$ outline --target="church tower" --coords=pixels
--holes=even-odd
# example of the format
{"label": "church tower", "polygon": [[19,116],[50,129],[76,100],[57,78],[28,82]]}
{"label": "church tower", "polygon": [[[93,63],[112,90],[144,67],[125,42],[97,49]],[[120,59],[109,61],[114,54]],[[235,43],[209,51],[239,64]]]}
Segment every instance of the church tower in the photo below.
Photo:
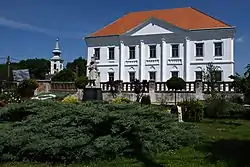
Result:
{"label": "church tower", "polygon": [[57,37],[56,44],[55,49],[54,47],[52,54],[53,52],[53,56],[50,60],[51,64],[51,67],[50,74],[53,75],[61,71],[62,69],[63,71],[63,61],[61,57],[61,51],[59,47],[59,40]]}

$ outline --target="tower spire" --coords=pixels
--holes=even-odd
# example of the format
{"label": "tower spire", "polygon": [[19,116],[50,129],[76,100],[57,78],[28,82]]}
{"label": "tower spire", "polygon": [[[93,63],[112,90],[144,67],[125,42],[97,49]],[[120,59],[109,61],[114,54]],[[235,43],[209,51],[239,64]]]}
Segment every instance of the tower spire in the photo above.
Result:
{"label": "tower spire", "polygon": [[53,50],[53,54],[56,55],[60,56],[61,52],[60,48],[59,47],[59,38],[56,39],[56,44],[54,49]]}

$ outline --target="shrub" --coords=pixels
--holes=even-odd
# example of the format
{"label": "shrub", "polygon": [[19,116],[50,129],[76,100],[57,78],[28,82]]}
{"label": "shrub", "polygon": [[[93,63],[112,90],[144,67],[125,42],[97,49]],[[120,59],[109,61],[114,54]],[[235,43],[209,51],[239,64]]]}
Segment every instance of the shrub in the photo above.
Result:
{"label": "shrub", "polygon": [[131,102],[128,98],[122,97],[118,97],[116,98],[115,98],[111,101],[114,103],[119,103],[117,104],[126,103],[130,103]]}
{"label": "shrub", "polygon": [[230,102],[240,104],[244,104],[244,99],[240,96],[235,95],[229,98],[229,100]]}
{"label": "shrub", "polygon": [[204,109],[204,105],[202,101],[198,100],[192,100],[188,101],[185,101],[178,104],[178,105],[182,107],[182,111],[183,119],[184,121],[201,122],[203,118]]}
{"label": "shrub", "polygon": [[[31,101],[24,103],[17,103],[9,104],[6,106],[0,109],[0,121],[5,121],[14,122],[23,120],[23,119],[29,115],[34,114],[35,114],[37,110],[35,110],[36,104],[38,104]],[[39,109],[39,106],[38,107]]]}
{"label": "shrub", "polygon": [[235,103],[228,102],[227,112],[229,113],[230,118],[244,118],[246,114],[247,110],[247,108],[246,108],[242,105]]}
{"label": "shrub", "polygon": [[146,95],[142,97],[141,102],[142,106],[143,104],[146,105],[150,105],[151,103],[151,99],[149,95]]}
{"label": "shrub", "polygon": [[63,103],[72,104],[78,104],[78,99],[76,97],[72,96],[69,96],[65,97],[62,101]]}
{"label": "shrub", "polygon": [[[156,110],[146,106],[142,107],[135,104],[102,104],[86,103],[78,105],[70,105],[54,101],[34,101],[32,102],[26,102],[17,105],[25,106],[24,111],[31,111],[34,113],[27,116],[20,121],[13,124],[13,126],[4,126],[0,130],[0,161],[32,161],[57,163],[86,163],[93,160],[100,159],[110,159],[118,157],[138,157],[142,155],[156,153],[163,151],[176,149],[193,143],[199,141],[199,134],[194,124],[185,123],[179,124],[175,118],[165,112]],[[11,112],[9,108],[5,107],[0,110],[5,109],[5,113]]]}
{"label": "shrub", "polygon": [[18,94],[22,97],[32,97],[34,94],[34,90],[39,86],[38,82],[32,79],[28,79],[21,81],[18,86],[17,89]]}
{"label": "shrub", "polygon": [[222,96],[214,95],[213,97],[209,98],[208,97],[205,101],[205,116],[210,118],[214,118],[227,117],[229,116],[228,110],[229,106],[227,100]]}
{"label": "shrub", "polygon": [[88,83],[88,78],[85,76],[81,76],[79,77],[75,80],[75,84],[76,88],[80,89],[84,89]]}
{"label": "shrub", "polygon": [[15,92],[3,92],[5,93],[1,94],[0,99],[1,100],[5,103],[9,104],[10,103],[18,103],[22,102],[21,98],[20,98],[19,94],[18,94]]}

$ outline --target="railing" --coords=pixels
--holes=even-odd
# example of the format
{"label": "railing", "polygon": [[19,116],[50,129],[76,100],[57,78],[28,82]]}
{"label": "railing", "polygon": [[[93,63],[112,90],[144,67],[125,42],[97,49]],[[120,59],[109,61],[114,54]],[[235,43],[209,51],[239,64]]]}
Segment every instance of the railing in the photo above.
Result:
{"label": "railing", "polygon": [[[119,89],[120,89],[121,92],[133,92],[134,88],[134,84],[130,82],[122,82]],[[101,84],[101,88],[103,92],[107,92],[111,90],[111,87],[108,82],[102,82]],[[144,85],[144,92],[149,92],[149,85],[148,83]],[[141,87],[143,87],[143,83],[139,83],[141,84]]]}
{"label": "railing", "polygon": [[[53,82],[49,81],[43,82],[44,81],[39,81],[39,83],[46,83],[50,84],[49,91],[54,92],[75,92],[78,90],[77,89],[74,82]],[[186,82],[186,88],[182,90],[178,90],[177,92],[190,93],[195,93],[198,88],[202,90],[203,94],[209,91],[210,90],[211,92],[211,85],[207,82],[202,82],[202,84],[196,86],[196,82]],[[148,93],[150,89],[156,93],[161,93],[165,92],[166,93],[174,91],[170,89],[169,90],[166,84],[166,82],[147,82],[146,85],[144,84],[145,90],[144,91]],[[218,82],[216,83],[215,84],[215,91],[220,92],[230,93],[234,93],[236,91],[233,87],[233,82]],[[118,86],[119,91],[124,92],[133,92],[134,90],[134,84],[130,82],[123,82]],[[17,87],[17,82],[15,82],[3,81],[2,85],[4,91],[14,91]],[[101,88],[103,92],[109,92],[111,88],[108,82],[101,82]],[[143,87],[143,83],[140,83],[142,87]]]}
{"label": "railing", "polygon": [[[166,82],[156,82],[155,85],[156,83],[155,88],[155,92],[173,92],[173,90],[169,89],[168,88]],[[188,92],[186,93],[190,92],[193,93],[196,91],[195,82],[186,82],[186,88],[182,90],[177,90],[177,92]]]}
{"label": "railing", "polygon": [[[215,91],[222,92],[235,92],[235,89],[233,87],[233,82],[217,82],[217,84],[216,82],[214,86],[215,90]],[[211,91],[211,84],[208,83],[210,82],[203,82],[202,91],[205,92]]]}
{"label": "railing", "polygon": [[75,92],[77,91],[77,87],[76,89],[74,82],[51,82],[51,92]]}

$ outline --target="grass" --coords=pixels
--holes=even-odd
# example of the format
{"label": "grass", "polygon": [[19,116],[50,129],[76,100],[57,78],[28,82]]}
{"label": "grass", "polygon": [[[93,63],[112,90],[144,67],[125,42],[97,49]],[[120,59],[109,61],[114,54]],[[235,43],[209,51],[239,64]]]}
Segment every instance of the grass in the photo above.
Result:
{"label": "grass", "polygon": [[[211,120],[206,119],[202,123],[198,124],[203,133],[203,142],[197,145],[190,147],[183,148],[179,150],[172,152],[169,151],[160,155],[156,155],[155,159],[159,164],[163,164],[163,166],[174,167],[245,167],[250,166],[250,121],[240,120]],[[130,159],[124,159],[122,160],[118,160],[111,162],[103,162],[94,164],[86,165],[66,165],[72,167],[134,167],[139,167],[143,165],[136,160]],[[11,163],[2,165],[4,167],[39,167],[50,166],[48,165],[41,164],[17,163]],[[59,167],[64,165],[56,165]]]}

